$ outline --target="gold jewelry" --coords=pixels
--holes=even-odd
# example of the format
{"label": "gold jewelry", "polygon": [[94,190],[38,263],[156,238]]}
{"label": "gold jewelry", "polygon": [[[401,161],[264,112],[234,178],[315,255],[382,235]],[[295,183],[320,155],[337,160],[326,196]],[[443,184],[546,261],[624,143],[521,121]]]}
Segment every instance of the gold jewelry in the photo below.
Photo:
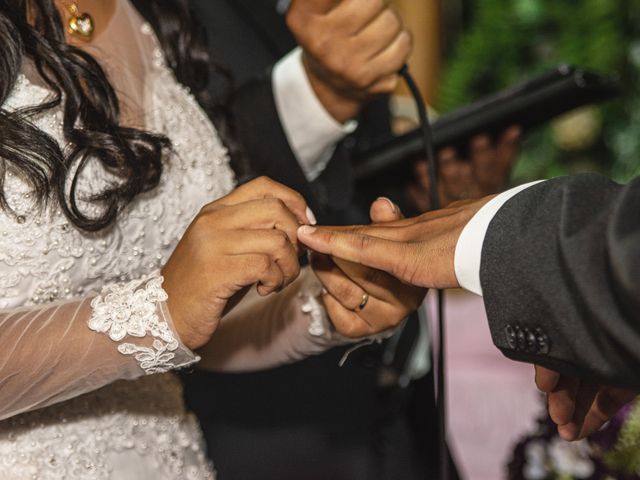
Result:
{"label": "gold jewelry", "polygon": [[368,302],[370,297],[368,293],[364,292],[362,296],[362,299],[360,304],[354,310],[356,313],[362,311],[366,306]]}
{"label": "gold jewelry", "polygon": [[93,19],[90,14],[85,12],[81,13],[78,8],[77,3],[73,2],[73,3],[65,5],[70,15],[67,24],[69,33],[76,36],[85,41],[90,41],[93,35],[95,27]]}

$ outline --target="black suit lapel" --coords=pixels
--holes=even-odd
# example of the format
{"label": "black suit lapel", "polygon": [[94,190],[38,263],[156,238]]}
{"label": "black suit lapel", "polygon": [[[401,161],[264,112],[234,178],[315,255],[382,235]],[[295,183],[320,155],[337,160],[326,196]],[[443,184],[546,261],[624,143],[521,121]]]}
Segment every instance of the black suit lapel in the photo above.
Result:
{"label": "black suit lapel", "polygon": [[257,32],[276,58],[279,58],[290,51],[295,45],[295,40],[287,28],[285,21],[276,10],[276,0],[227,0],[228,4],[239,13],[239,16]]}

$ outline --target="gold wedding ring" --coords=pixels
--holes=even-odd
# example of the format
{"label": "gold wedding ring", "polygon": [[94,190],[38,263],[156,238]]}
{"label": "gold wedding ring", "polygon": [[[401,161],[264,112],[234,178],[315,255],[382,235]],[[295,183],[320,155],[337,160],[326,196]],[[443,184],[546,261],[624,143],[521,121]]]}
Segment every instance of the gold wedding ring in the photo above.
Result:
{"label": "gold wedding ring", "polygon": [[362,296],[362,299],[360,303],[354,310],[355,312],[359,312],[363,310],[366,306],[369,300],[369,294],[365,292],[364,292]]}

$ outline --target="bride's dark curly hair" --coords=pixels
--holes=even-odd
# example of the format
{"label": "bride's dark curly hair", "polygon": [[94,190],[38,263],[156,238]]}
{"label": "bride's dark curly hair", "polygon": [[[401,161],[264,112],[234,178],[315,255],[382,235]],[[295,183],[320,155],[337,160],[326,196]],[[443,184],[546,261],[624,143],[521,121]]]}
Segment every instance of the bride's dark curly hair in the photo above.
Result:
{"label": "bride's dark curly hair", "polygon": [[[121,209],[139,194],[150,190],[158,185],[162,172],[162,156],[171,144],[164,135],[121,126],[118,99],[101,66],[92,56],[80,49],[66,43],[62,20],[52,0],[0,0],[0,106],[5,103],[20,73],[25,57],[31,60],[54,95],[46,103],[12,112],[0,108],[0,208],[11,213],[5,194],[4,183],[9,166],[29,181],[41,206],[56,197],[65,214],[74,225],[85,231],[97,231],[112,225]],[[187,86],[210,114],[222,118],[226,109],[207,94],[211,65],[207,48],[206,32],[189,9],[188,0],[139,0],[133,2],[154,28],[164,49],[167,60],[179,81]],[[102,213],[98,217],[86,215],[78,206],[77,181],[89,158],[96,158],[105,170],[116,175],[118,181],[104,187],[103,191],[91,201],[100,205]],[[63,106],[63,133],[71,148],[63,152],[55,140],[30,122],[31,116],[59,106]],[[225,122],[215,122],[220,128]]]}

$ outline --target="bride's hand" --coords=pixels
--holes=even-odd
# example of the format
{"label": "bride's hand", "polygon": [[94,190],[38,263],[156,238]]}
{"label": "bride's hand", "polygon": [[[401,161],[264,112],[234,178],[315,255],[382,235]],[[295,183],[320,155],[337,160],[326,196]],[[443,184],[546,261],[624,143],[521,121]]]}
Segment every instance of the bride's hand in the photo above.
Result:
{"label": "bride's hand", "polygon": [[191,349],[196,349],[208,342],[223,315],[255,283],[260,296],[280,290],[295,280],[300,270],[298,258],[301,250],[297,242],[296,231],[301,224],[315,223],[313,215],[300,194],[274,181],[263,177],[241,186],[228,195],[203,207],[189,226],[162,272],[165,279],[164,287],[168,295],[168,307],[177,332],[184,344]]}
{"label": "bride's hand", "polygon": [[[314,252],[311,256],[311,264],[316,275],[324,286],[323,301],[328,314],[334,326],[338,332],[350,338],[360,338],[376,334],[398,326],[411,312],[417,309],[424,299],[427,290],[407,285],[384,272],[343,260]],[[371,220],[376,223],[397,220],[402,217],[398,207],[386,199],[379,199],[371,205]]]}

